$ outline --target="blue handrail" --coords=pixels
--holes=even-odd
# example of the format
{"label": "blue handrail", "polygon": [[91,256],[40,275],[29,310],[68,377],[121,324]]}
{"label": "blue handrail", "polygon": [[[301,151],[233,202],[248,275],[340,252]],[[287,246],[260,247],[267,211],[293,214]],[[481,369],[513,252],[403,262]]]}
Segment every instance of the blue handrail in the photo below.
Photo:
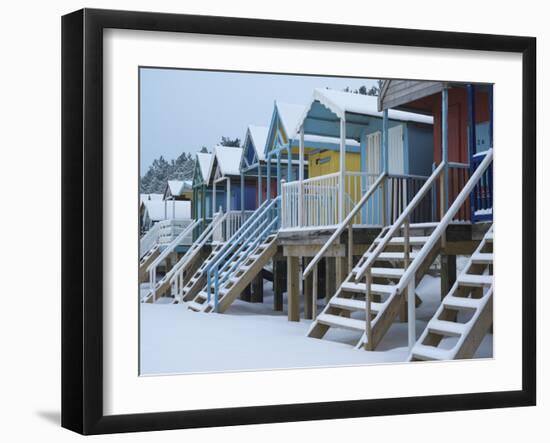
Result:
{"label": "blue handrail", "polygon": [[[212,291],[214,295],[214,308],[217,313],[218,305],[220,282],[223,284],[231,274],[268,235],[278,228],[280,219],[278,215],[280,208],[280,195],[274,199],[265,201],[230,239],[220,251],[216,258],[207,266],[207,303],[210,303]],[[230,262],[228,258],[244,251],[242,256],[228,269]]]}

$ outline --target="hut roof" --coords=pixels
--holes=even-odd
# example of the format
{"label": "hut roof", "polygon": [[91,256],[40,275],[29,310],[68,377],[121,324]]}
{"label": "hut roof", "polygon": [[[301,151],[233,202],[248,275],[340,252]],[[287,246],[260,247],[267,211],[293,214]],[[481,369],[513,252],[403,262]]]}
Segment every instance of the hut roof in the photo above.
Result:
{"label": "hut roof", "polygon": [[210,180],[210,176],[211,176],[214,157],[214,154],[210,153],[204,153],[200,152],[196,154],[200,169],[203,180],[207,184]]}
{"label": "hut roof", "polygon": [[214,149],[215,156],[222,175],[226,176],[229,175],[240,175],[240,165],[243,149],[239,147],[232,147],[217,145]]}
{"label": "hut roof", "polygon": [[155,200],[148,200],[144,202],[145,210],[149,218],[154,222],[169,219],[191,219],[191,201],[181,201],[175,200],[171,201]]}

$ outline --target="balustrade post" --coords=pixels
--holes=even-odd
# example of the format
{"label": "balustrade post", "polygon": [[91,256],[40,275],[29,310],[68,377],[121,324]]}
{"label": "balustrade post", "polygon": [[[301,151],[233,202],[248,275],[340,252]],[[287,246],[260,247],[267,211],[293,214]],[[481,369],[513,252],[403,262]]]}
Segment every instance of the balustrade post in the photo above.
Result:
{"label": "balustrade post", "polygon": [[348,226],[348,273],[351,273],[353,269],[353,225],[351,219],[350,222]]}
{"label": "balustrade post", "polygon": [[318,264],[315,264],[313,271],[313,280],[312,287],[313,285],[312,304],[312,319],[315,320],[317,316],[317,311],[318,289]]}
{"label": "balustrade post", "polygon": [[[406,270],[410,263],[410,221],[408,216],[404,222],[403,228],[404,232],[404,270]],[[407,310],[405,301],[403,301],[402,306],[400,310],[400,321],[407,321]]]}
{"label": "balustrade post", "polygon": [[365,350],[369,351],[373,350],[372,324],[371,323],[371,285],[372,279],[371,270],[369,267],[366,272],[366,278],[365,301]]}
{"label": "balustrade post", "polygon": [[408,308],[408,340],[409,350],[411,350],[414,345],[416,341],[416,329],[415,292],[415,277],[413,276],[410,280],[407,288]]}

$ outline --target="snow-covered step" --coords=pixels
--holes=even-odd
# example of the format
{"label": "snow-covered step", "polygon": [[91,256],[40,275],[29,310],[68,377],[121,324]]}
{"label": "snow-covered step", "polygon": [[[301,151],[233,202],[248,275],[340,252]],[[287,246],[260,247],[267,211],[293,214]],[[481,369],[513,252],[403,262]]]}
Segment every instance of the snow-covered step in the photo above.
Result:
{"label": "snow-covered step", "polygon": [[[333,297],[329,303],[331,307],[333,307],[353,311],[363,311],[366,309],[365,300],[360,300],[347,298],[337,297]],[[379,303],[371,302],[371,311],[375,313],[380,312],[384,305],[383,303]]]}
{"label": "snow-covered step", "polygon": [[398,268],[371,268],[371,274],[373,277],[392,278],[400,278],[402,277],[404,273],[404,269]]}
{"label": "snow-covered step", "polygon": [[447,350],[431,346],[416,344],[412,350],[412,357],[416,359],[423,360],[452,360],[454,355],[453,350]]}
{"label": "snow-covered step", "polygon": [[492,264],[493,262],[493,254],[491,253],[485,253],[477,252],[479,253],[474,253],[471,258],[472,262],[472,263],[483,264]]}
{"label": "snow-covered step", "polygon": [[493,284],[493,275],[478,275],[463,273],[457,278],[457,282],[462,285],[466,286],[470,286],[479,287],[488,286]]}
{"label": "snow-covered step", "polygon": [[432,332],[442,335],[452,335],[459,336],[467,331],[468,325],[466,324],[448,321],[442,320],[432,319],[428,324],[428,329]]}
{"label": "snow-covered step", "polygon": [[353,319],[351,318],[338,316],[330,314],[325,314],[323,313],[318,316],[317,320],[319,323],[334,327],[339,327],[352,330],[361,331],[365,330],[365,321]]}
{"label": "snow-covered step", "polygon": [[[405,259],[405,255],[404,252],[383,252],[379,254],[378,258],[381,260],[385,260],[389,261],[396,260],[401,260],[401,261]],[[409,255],[409,259],[412,259],[411,260],[415,258],[417,254],[417,252],[410,252]]]}
{"label": "snow-covered step", "polygon": [[[412,246],[417,246],[425,244],[428,241],[429,237],[427,236],[412,236],[410,237],[409,238],[409,244]],[[394,237],[390,239],[389,244],[394,245],[404,245],[405,241],[405,237]],[[381,239],[377,239],[373,242],[378,243],[382,240]]]}
{"label": "snow-covered step", "polygon": [[[348,281],[342,283],[341,288],[344,291],[349,292],[362,293],[364,294],[366,290],[366,283],[356,283]],[[391,285],[371,284],[371,292],[375,294],[390,294],[395,291],[395,287]]]}
{"label": "snow-covered step", "polygon": [[192,301],[187,304],[188,308],[193,310],[196,311],[200,311],[204,308],[205,304],[198,303],[194,301]]}
{"label": "snow-covered step", "polygon": [[464,297],[458,297],[449,295],[444,298],[443,303],[445,307],[459,309],[476,309],[481,306],[481,299],[476,299]]}

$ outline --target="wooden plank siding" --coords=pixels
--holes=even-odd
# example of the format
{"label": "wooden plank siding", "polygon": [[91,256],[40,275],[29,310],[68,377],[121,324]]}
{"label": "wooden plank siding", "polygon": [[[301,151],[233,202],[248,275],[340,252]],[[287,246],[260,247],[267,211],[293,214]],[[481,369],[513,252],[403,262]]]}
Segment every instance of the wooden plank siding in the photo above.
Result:
{"label": "wooden plank siding", "polygon": [[444,83],[440,82],[435,82],[408,80],[388,80],[390,81],[385,81],[380,95],[378,104],[380,111],[384,108],[393,108],[430,95],[440,92],[444,88]]}

